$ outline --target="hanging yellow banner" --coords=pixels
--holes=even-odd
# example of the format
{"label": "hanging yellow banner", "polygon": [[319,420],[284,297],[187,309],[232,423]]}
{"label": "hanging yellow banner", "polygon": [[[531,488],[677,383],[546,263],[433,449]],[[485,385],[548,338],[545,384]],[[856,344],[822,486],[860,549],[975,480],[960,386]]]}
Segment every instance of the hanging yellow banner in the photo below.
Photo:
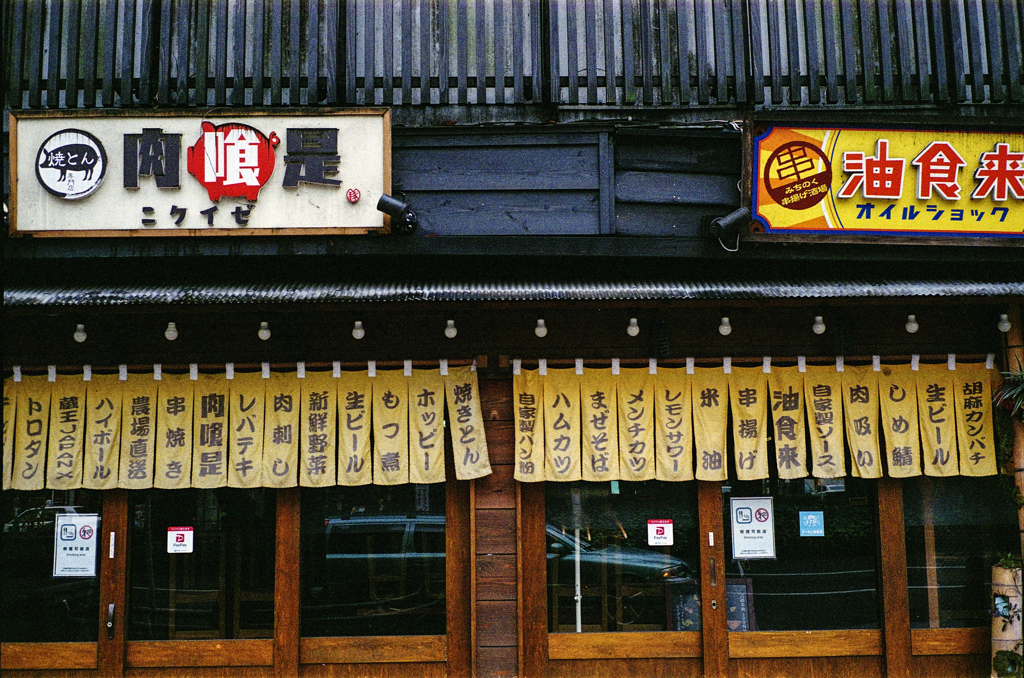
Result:
{"label": "hanging yellow banner", "polygon": [[619,437],[620,475],[622,480],[635,481],[650,480],[656,478],[654,425],[655,417],[655,376],[650,374],[649,368],[635,369],[624,369],[620,371],[617,384],[619,419]]}
{"label": "hanging yellow banner", "polygon": [[457,480],[467,480],[483,477],[491,474],[491,470],[482,414],[478,376],[474,368],[470,366],[451,367],[444,381],[449,415],[453,419],[451,435],[453,444],[454,464]]}
{"label": "hanging yellow banner", "polygon": [[444,381],[438,370],[414,369],[412,377],[409,382],[409,425],[410,453],[409,466],[410,482],[420,484],[445,482],[444,435]]}
{"label": "hanging yellow banner", "polygon": [[767,412],[768,392],[767,377],[761,367],[733,367],[728,379],[729,383],[729,394],[733,425],[733,435],[736,475],[739,480],[755,480],[767,478],[769,474],[767,443]]}
{"label": "hanging yellow banner", "polygon": [[833,368],[825,366],[808,366],[804,378],[804,385],[810,435],[812,474],[815,478],[838,478],[846,476],[842,396],[842,375]]}
{"label": "hanging yellow banner", "polygon": [[520,482],[536,482],[545,480],[543,383],[538,371],[521,370],[520,374],[513,375],[513,399],[516,460],[514,471],[514,479]]}
{"label": "hanging yellow banner", "polygon": [[260,487],[262,483],[266,383],[259,372],[236,372],[229,386],[230,392],[229,421],[230,431],[228,449],[228,487],[247,488]]}
{"label": "hanging yellow banner", "polygon": [[46,376],[25,375],[17,390],[16,429],[14,447],[14,464],[12,480],[12,489],[21,490],[42,490],[45,482],[45,465],[47,433],[51,394],[50,387]]}
{"label": "hanging yellow banner", "polygon": [[722,481],[727,480],[727,468],[725,462],[727,451],[727,431],[729,396],[729,386],[728,377],[721,368],[695,368],[691,384],[691,394],[693,405],[694,446],[696,461],[696,479],[701,480]]}
{"label": "hanging yellow banner", "polygon": [[580,377],[581,393],[581,465],[582,479],[589,481],[607,481],[620,479],[620,468],[617,411],[616,380],[612,375],[610,369],[586,369]]}
{"label": "hanging yellow banner", "polygon": [[552,481],[572,481],[581,479],[581,427],[580,378],[573,369],[548,369],[544,382],[544,421],[545,427],[546,479]]}
{"label": "hanging yellow banner", "polygon": [[997,373],[993,370],[986,370],[983,364],[957,366],[954,379],[955,387],[954,396],[957,424],[961,475],[972,476],[995,475],[998,471],[995,457],[992,406],[992,382]]}
{"label": "hanging yellow banner", "polygon": [[878,378],[882,428],[887,454],[887,464],[890,477],[901,478],[921,475],[918,415],[916,391],[917,378],[909,366],[883,366]]}
{"label": "hanging yellow banner", "polygon": [[684,369],[666,368],[659,367],[655,382],[655,414],[656,476],[658,480],[669,481],[686,481],[693,480],[693,436],[690,379]]}
{"label": "hanging yellow banner", "polygon": [[771,395],[771,407],[775,444],[776,460],[779,477],[783,479],[795,479],[808,477],[805,432],[804,379],[797,366],[773,368],[769,380]]}
{"label": "hanging yellow banner", "polygon": [[16,393],[18,384],[13,377],[9,377],[4,380],[3,403],[3,453],[1,474],[2,472],[2,490],[7,490],[11,488],[12,471],[14,463],[14,437],[16,422],[17,398]]}
{"label": "hanging yellow banner", "polygon": [[194,383],[187,374],[174,374],[164,373],[158,384],[156,459],[154,474],[154,487],[161,489],[177,489],[189,487],[191,478],[192,446],[192,422],[194,395]]}
{"label": "hanging yellow banner", "polygon": [[377,371],[376,377],[371,379],[373,391],[372,412],[374,439],[373,456],[374,460],[373,483],[377,485],[390,485],[409,483],[408,392],[408,380],[401,370]]}
{"label": "hanging yellow banner", "polygon": [[845,413],[847,440],[851,451],[852,473],[853,477],[872,478],[880,478],[883,474],[883,466],[878,439],[879,423],[878,376],[871,365],[864,366],[846,365],[842,378],[843,402]]}
{"label": "hanging yellow banner", "polygon": [[86,405],[86,384],[80,376],[58,375],[55,382],[51,383],[51,410],[49,420],[49,442],[48,446],[46,486],[51,489],[66,490],[82,488],[83,476]]}
{"label": "hanging yellow banner", "polygon": [[147,489],[153,486],[153,477],[155,458],[156,408],[157,404],[158,384],[150,374],[129,374],[127,380],[123,384],[123,395],[119,487],[126,489]]}
{"label": "hanging yellow banner", "polygon": [[925,475],[942,477],[959,475],[958,455],[956,448],[956,435],[953,372],[944,365],[922,365],[916,375],[916,383],[919,417],[920,434],[922,446],[922,459]]}
{"label": "hanging yellow banner", "polygon": [[304,379],[300,379],[301,404],[300,413],[301,448],[300,475],[300,485],[306,487],[324,487],[336,485],[337,479],[336,429],[337,415],[337,392],[333,377],[330,372],[307,371]]}
{"label": "hanging yellow banner", "polygon": [[339,409],[338,484],[348,486],[366,485],[372,482],[371,438],[372,426],[370,407],[372,399],[372,388],[371,381],[365,371],[342,371],[337,383],[338,405]]}
{"label": "hanging yellow banner", "polygon": [[229,382],[223,374],[200,374],[195,386],[195,399],[193,437],[192,487],[209,489],[227,486],[228,406]]}
{"label": "hanging yellow banner", "polygon": [[300,388],[294,373],[284,373],[272,372],[266,383],[266,401],[264,425],[263,486],[276,488],[293,487],[297,486],[299,455],[299,410]]}
{"label": "hanging yellow banner", "polygon": [[87,388],[86,438],[85,443],[83,488],[96,490],[111,489],[118,487],[118,482],[122,404],[122,383],[116,373],[105,375],[94,375]]}

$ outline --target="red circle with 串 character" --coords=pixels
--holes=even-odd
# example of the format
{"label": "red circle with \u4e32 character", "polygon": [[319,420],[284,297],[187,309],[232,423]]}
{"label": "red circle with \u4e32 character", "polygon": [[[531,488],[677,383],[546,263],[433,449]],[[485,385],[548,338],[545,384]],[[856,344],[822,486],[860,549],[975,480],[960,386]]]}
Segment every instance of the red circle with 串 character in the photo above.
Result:
{"label": "red circle with \u4e32 character", "polygon": [[815,206],[824,199],[831,186],[832,178],[831,164],[821,149],[810,143],[799,141],[794,141],[782,145],[771,154],[764,168],[764,185],[769,194],[777,204],[788,209],[803,210]]}
{"label": "red circle with \u4e32 character", "polygon": [[84,525],[79,529],[79,534],[80,538],[84,540],[90,540],[93,536],[93,528],[88,525]]}

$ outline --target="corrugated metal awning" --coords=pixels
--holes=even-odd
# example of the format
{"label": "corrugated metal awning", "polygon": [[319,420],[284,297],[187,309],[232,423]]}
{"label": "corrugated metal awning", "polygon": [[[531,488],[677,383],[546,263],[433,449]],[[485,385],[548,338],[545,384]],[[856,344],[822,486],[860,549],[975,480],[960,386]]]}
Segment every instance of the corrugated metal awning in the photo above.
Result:
{"label": "corrugated metal awning", "polygon": [[234,285],[126,286],[65,286],[10,288],[3,290],[4,307],[46,306],[57,307],[156,305],[321,303],[444,302],[620,301],[893,298],[931,297],[995,297],[1024,295],[1024,281],[989,281],[949,279],[868,281],[864,280],[765,279],[761,280],[712,280],[530,281],[450,281],[371,283],[359,282]]}

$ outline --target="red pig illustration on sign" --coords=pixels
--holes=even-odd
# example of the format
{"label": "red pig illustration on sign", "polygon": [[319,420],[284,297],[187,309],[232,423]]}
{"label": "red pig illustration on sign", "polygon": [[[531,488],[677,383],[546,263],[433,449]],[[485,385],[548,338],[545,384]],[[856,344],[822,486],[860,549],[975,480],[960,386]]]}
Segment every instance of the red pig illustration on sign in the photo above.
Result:
{"label": "red pig illustration on sign", "polygon": [[275,167],[275,148],[281,141],[274,131],[268,137],[253,127],[239,123],[216,125],[206,120],[202,124],[202,133],[198,140],[187,152],[187,169],[207,190],[211,201],[218,201],[222,196],[239,197],[255,202],[262,187],[270,179]]}

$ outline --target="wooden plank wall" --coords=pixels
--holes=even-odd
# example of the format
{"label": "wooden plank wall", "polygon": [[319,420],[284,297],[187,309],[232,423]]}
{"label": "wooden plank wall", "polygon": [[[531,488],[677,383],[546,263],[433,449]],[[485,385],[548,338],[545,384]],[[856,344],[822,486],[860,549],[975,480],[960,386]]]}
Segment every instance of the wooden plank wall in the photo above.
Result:
{"label": "wooden plank wall", "polygon": [[741,137],[734,130],[631,130],[623,127],[614,133],[585,131],[470,133],[395,133],[393,145],[393,189],[413,206],[420,220],[419,236],[455,235],[587,235],[607,234],[699,237],[702,224],[731,211],[740,204]]}
{"label": "wooden plank wall", "polygon": [[654,130],[623,130],[616,132],[614,148],[615,177],[614,232],[626,235],[643,235],[697,237],[711,219],[731,212],[741,201],[738,171],[742,164],[741,141],[738,135],[715,130],[704,134],[692,131],[683,134]]}
{"label": "wooden plank wall", "polygon": [[518,676],[517,553],[516,487],[513,476],[514,462],[514,439],[511,385],[509,378],[481,380],[481,395],[492,475],[475,482],[476,550],[476,662],[476,676]]}
{"label": "wooden plank wall", "polygon": [[566,105],[695,108],[723,105],[777,107],[1003,103],[1024,101],[1024,6],[1013,0],[310,0],[8,0],[0,4],[5,26],[4,53],[12,55],[3,74],[11,108],[264,105],[268,106],[377,105],[408,107],[550,103]]}
{"label": "wooden plank wall", "polygon": [[420,223],[418,235],[586,235],[609,232],[611,218],[602,208],[602,172],[611,172],[609,159],[602,162],[598,133],[572,131],[526,134],[503,131],[499,133],[397,134],[393,137],[393,191],[407,200],[414,207]]}

